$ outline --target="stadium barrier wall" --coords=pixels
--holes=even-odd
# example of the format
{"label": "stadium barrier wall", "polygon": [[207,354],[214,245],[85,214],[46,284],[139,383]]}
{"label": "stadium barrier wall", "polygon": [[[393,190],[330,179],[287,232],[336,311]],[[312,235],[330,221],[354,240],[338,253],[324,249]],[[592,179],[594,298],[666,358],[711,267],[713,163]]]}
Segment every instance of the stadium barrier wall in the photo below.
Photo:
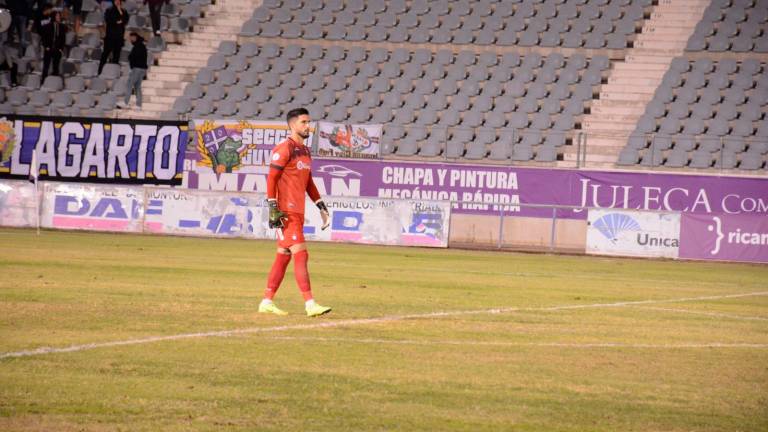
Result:
{"label": "stadium barrier wall", "polygon": [[[347,197],[329,197],[327,201],[331,214],[331,228],[325,231],[318,230],[321,223],[319,213],[309,201],[304,235],[309,240],[412,246],[445,247],[468,247],[596,254],[605,255],[768,263],[768,217],[752,214],[697,214],[674,212],[531,205],[502,206],[496,215],[452,213],[451,207],[469,206],[478,203],[457,202],[453,203]],[[46,228],[214,237],[236,237],[256,239],[275,239],[276,231],[266,228],[267,208],[262,194],[201,191],[157,187],[41,182],[39,198],[41,225]],[[26,181],[0,180],[0,226],[33,227],[37,224],[37,206],[35,202],[35,185]],[[549,213],[549,218],[520,216],[517,207],[536,207],[536,211]],[[562,217],[585,212],[585,220]]]}
{"label": "stadium barrier wall", "polygon": [[[45,228],[134,233],[144,233],[209,237],[234,237],[254,239],[276,239],[279,231],[267,228],[268,209],[264,194],[219,192],[157,187],[49,182],[40,182],[40,225]],[[325,197],[330,214],[330,227],[324,231],[320,229],[322,222],[319,212],[308,198],[304,232],[306,240],[406,246],[447,247],[450,222],[450,204],[444,202],[338,197]],[[32,227],[37,225],[34,184],[26,181],[0,180],[0,222],[3,226]]]}

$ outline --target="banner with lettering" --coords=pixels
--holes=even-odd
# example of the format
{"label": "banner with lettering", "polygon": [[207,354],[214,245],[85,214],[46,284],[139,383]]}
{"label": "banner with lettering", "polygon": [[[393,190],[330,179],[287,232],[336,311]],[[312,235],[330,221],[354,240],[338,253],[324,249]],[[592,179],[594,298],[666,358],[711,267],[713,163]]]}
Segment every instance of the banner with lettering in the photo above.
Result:
{"label": "banner with lettering", "polygon": [[186,122],[92,118],[75,118],[8,115],[0,118],[0,177],[29,177],[33,152],[36,153],[40,177],[54,180],[98,181],[118,183],[180,184],[182,178],[184,155],[188,141],[188,126]]}
{"label": "banner with lettering", "polygon": [[75,183],[42,182],[42,188],[43,192],[41,214],[41,226],[49,228],[117,232],[128,232],[137,233],[142,232],[142,220],[144,212],[144,195],[142,186],[127,186]]}
{"label": "banner with lettering", "polygon": [[645,257],[654,257],[677,258],[680,244],[680,214],[672,212],[656,212],[625,210],[591,209],[588,212],[588,223],[586,235],[586,253],[590,254]]}
{"label": "banner with lettering", "polygon": [[[574,206],[556,211],[557,218],[587,219],[587,207],[631,210],[676,211],[688,213],[768,214],[768,177],[731,177],[712,175],[672,174],[537,168],[512,166],[447,163],[403,162],[387,160],[369,160],[313,158],[312,169],[314,181],[322,195],[405,199],[453,202],[453,212],[497,215],[502,212],[519,216],[552,217],[552,209],[532,207],[525,205]],[[193,189],[266,192],[266,173],[238,173],[186,172],[183,185]],[[196,154],[188,154],[187,158],[196,159]]]}
{"label": "banner with lettering", "polygon": [[[287,138],[290,134],[287,123],[282,121],[222,120],[199,120],[194,120],[196,148],[187,159],[192,161],[189,165],[191,171],[207,174],[250,173],[267,173],[270,161],[270,156],[273,148]],[[307,145],[311,145],[313,138],[311,134],[305,141]],[[313,127],[311,133],[315,132]]]}
{"label": "banner with lettering", "polygon": [[380,143],[382,131],[382,125],[363,125],[347,124],[323,122],[319,122],[318,129],[318,156],[325,157],[339,157],[369,159],[375,159],[379,158],[380,150]]}

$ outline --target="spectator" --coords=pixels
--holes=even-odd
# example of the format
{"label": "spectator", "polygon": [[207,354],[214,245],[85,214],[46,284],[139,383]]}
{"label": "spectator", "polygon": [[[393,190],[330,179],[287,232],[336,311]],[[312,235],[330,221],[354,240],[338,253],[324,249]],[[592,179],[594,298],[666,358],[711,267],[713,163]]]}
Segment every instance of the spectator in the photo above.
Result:
{"label": "spectator", "polygon": [[144,3],[148,5],[153,33],[156,36],[160,36],[161,16],[161,12],[163,5],[168,3],[168,0],[145,0]]}
{"label": "spectator", "polygon": [[18,68],[16,60],[15,50],[9,45],[5,39],[8,37],[7,34],[0,34],[0,71],[9,70],[11,85],[15,87],[18,85]]}
{"label": "spectator", "polygon": [[42,31],[42,27],[50,22],[51,15],[55,11],[50,3],[44,3],[40,2],[35,15],[33,28],[35,33],[40,34]]}
{"label": "spectator", "polygon": [[121,52],[124,42],[125,29],[129,19],[129,15],[127,11],[123,9],[121,0],[114,0],[114,5],[105,12],[105,25],[106,29],[105,33],[103,50],[100,61],[98,72],[100,73],[111,54],[111,63],[119,64]]}
{"label": "spectator", "polygon": [[52,75],[59,76],[59,66],[65,45],[67,27],[61,21],[61,12],[57,11],[52,14],[52,20],[47,24],[42,27],[41,34],[41,43],[44,50],[43,57],[42,81],[44,82],[48,74],[49,66],[53,63],[53,70]]}
{"label": "spectator", "polygon": [[29,35],[27,30],[28,20],[31,15],[31,10],[30,6],[26,0],[7,0],[6,4],[12,17],[12,23],[10,28],[8,31],[10,35],[17,34],[19,42],[23,51],[29,42]]}
{"label": "spectator", "polygon": [[65,4],[71,8],[71,17],[74,21],[74,30],[75,34],[79,34],[80,30],[82,15],[82,10],[83,0],[65,0]]}
{"label": "spectator", "polygon": [[118,103],[118,108],[126,108],[129,104],[131,93],[135,91],[136,97],[136,102],[137,110],[141,110],[142,102],[141,84],[146,74],[148,68],[147,59],[147,52],[143,37],[132,31],[129,37],[132,44],[132,48],[129,56],[130,70],[125,97],[125,104]]}

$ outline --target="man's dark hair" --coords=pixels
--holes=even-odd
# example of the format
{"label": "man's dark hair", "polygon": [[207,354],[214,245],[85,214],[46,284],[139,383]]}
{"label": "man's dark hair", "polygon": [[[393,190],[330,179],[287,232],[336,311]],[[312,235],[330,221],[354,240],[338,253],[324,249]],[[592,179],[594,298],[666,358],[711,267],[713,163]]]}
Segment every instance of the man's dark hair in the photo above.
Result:
{"label": "man's dark hair", "polygon": [[302,115],[309,115],[309,111],[305,108],[295,108],[288,111],[286,118],[288,123],[290,123],[292,119],[293,119]]}

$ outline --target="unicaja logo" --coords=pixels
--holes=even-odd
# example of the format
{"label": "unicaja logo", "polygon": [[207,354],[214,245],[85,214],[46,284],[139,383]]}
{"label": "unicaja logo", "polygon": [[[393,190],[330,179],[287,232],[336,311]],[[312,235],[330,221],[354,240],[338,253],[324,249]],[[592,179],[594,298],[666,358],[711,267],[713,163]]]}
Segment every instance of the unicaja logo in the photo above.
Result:
{"label": "unicaja logo", "polygon": [[614,243],[618,242],[618,237],[621,232],[628,231],[640,231],[641,228],[638,222],[633,218],[625,214],[619,213],[611,213],[603,216],[595,221],[593,225],[604,237]]}
{"label": "unicaja logo", "polygon": [[715,245],[714,249],[710,253],[711,255],[715,255],[719,254],[721,242],[724,237],[722,230],[722,223],[719,217],[713,216],[714,225],[708,225],[707,230],[711,232],[716,232],[717,236],[715,240]]}

